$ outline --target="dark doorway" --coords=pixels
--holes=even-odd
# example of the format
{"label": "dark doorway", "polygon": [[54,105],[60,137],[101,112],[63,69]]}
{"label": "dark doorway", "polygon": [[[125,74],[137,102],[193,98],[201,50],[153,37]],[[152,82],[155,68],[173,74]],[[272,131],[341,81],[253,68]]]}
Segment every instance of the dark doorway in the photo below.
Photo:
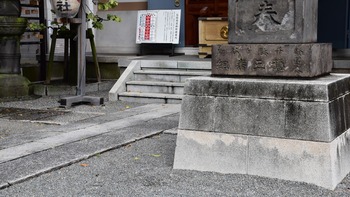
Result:
{"label": "dark doorway", "polygon": [[332,43],[334,48],[339,49],[350,48],[349,43],[349,34],[348,36],[349,28],[349,0],[339,0],[335,1],[325,0],[319,0],[319,4],[318,27],[318,42]]}

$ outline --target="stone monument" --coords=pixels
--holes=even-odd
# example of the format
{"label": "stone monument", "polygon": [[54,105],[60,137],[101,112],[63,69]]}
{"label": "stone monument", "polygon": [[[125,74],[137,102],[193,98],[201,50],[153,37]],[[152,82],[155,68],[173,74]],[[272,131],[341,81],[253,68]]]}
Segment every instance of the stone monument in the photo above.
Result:
{"label": "stone monument", "polygon": [[29,80],[21,75],[20,55],[20,38],[25,31],[27,24],[27,19],[20,17],[21,11],[21,6],[19,0],[2,0],[0,3],[0,97],[9,97],[24,96],[29,94]]}
{"label": "stone monument", "polygon": [[342,74],[329,74],[332,68],[332,45],[325,43],[317,43],[317,0],[229,0],[229,44],[213,46],[212,65],[212,77],[201,77],[188,79],[185,86],[174,160],[174,168],[192,170],[247,174],[294,181],[306,182],[330,189],[334,189],[350,171],[350,75]]}

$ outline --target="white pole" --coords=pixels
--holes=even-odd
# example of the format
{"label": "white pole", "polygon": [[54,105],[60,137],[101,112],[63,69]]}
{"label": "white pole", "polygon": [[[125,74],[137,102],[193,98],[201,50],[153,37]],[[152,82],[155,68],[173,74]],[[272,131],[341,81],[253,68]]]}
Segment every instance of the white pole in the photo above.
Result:
{"label": "white pole", "polygon": [[81,17],[81,25],[79,26],[78,33],[78,86],[77,95],[81,96],[85,95],[86,75],[86,25],[87,27],[86,20],[86,15],[84,10],[85,2],[87,0],[81,0],[81,4],[79,14],[80,19]]}
{"label": "white pole", "polygon": [[77,96],[64,98],[61,99],[61,106],[63,106],[67,108],[72,106],[73,103],[83,103],[87,102],[92,104],[95,105],[102,105],[104,102],[103,98],[98,97],[84,96],[85,94],[86,76],[86,32],[87,28],[86,17],[86,13],[84,9],[85,4],[86,0],[81,0],[81,4],[79,12],[79,17],[81,20],[81,24],[79,25],[78,32],[78,73],[77,80],[78,78]]}

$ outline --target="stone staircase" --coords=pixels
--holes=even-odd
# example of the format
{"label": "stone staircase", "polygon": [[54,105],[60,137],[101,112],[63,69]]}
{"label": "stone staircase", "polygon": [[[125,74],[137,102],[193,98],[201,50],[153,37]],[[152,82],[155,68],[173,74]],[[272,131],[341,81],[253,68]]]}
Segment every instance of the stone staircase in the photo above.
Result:
{"label": "stone staircase", "polygon": [[114,101],[120,100],[124,101],[144,103],[181,103],[184,85],[186,79],[192,77],[210,75],[211,73],[211,62],[207,60],[192,61],[170,60],[133,60],[129,65],[117,82],[109,92],[109,100]]}

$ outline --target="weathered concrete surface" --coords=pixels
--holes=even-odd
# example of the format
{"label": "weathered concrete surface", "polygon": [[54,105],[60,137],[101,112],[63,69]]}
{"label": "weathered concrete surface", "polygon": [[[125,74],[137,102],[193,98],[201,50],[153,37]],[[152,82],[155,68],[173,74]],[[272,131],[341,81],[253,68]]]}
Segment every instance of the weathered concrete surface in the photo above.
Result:
{"label": "weathered concrete surface", "polygon": [[333,141],[328,143],[276,138],[234,134],[228,134],[205,132],[186,130],[178,130],[177,143],[175,152],[174,165],[174,169],[179,169],[205,171],[210,171],[224,173],[257,175],[272,178],[310,183],[329,189],[333,190],[350,171],[350,130],[341,135]]}
{"label": "weathered concrete surface", "polygon": [[317,27],[318,5],[318,0],[269,0],[265,1],[259,0],[229,0],[229,43],[296,43],[317,42]]}
{"label": "weathered concrete surface", "polygon": [[239,79],[207,77],[193,78],[188,80],[185,86],[185,95],[183,99],[179,125],[179,129],[205,131],[220,133],[242,134],[304,140],[328,142],[332,141],[337,137],[350,128],[349,113],[350,100],[349,83],[350,75],[343,75],[341,74],[322,77],[312,81],[306,80],[298,80],[272,79],[266,80],[253,78]]}
{"label": "weathered concrete surface", "polygon": [[331,44],[323,43],[313,43],[309,44],[235,44],[215,45],[213,46],[212,67],[212,75],[239,75],[284,77],[313,77],[326,74],[331,72],[333,64],[332,59],[332,48]]}

